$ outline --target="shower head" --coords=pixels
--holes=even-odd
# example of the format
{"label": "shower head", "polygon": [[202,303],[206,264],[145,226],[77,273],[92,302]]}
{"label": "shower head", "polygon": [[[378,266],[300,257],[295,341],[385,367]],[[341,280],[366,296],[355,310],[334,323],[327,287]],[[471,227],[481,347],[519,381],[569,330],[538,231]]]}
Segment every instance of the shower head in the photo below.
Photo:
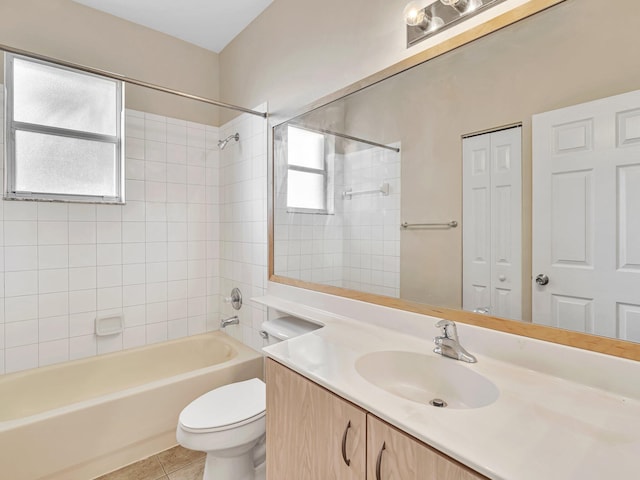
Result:
{"label": "shower head", "polygon": [[223,150],[229,142],[233,139],[236,141],[239,141],[239,133],[235,133],[235,134],[230,135],[224,139],[219,141],[218,142],[218,146],[220,150]]}

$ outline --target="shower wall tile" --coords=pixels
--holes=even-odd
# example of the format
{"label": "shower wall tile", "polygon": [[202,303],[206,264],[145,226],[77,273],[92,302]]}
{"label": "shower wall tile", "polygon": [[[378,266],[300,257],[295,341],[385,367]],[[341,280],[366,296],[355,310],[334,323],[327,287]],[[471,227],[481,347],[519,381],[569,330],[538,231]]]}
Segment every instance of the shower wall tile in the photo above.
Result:
{"label": "shower wall tile", "polygon": [[[209,264],[219,265],[219,213],[206,210],[209,201],[218,208],[218,198],[210,199],[208,188],[218,188],[218,128],[127,110],[126,115],[125,149],[126,205],[64,204],[41,202],[0,201],[0,374],[8,373],[140,346],[204,332],[215,328],[219,313],[219,271],[206,269]],[[125,329],[122,334],[105,337],[95,336],[95,318],[109,315],[122,315]],[[4,146],[0,139],[0,153]]]}
{"label": "shower wall tile", "polygon": [[[265,119],[243,114],[220,128],[219,139],[239,132],[240,140],[229,142],[223,151],[217,149],[217,137],[213,131],[205,130],[205,147],[210,149],[206,159],[205,178],[205,199],[208,209],[207,218],[212,220],[207,225],[207,238],[219,239],[206,242],[205,251],[220,251],[220,260],[208,260],[206,269],[208,292],[219,292],[219,296],[211,293],[207,301],[207,328],[218,328],[219,319],[209,313],[216,305],[220,305],[221,316],[226,317],[238,314],[241,325],[226,327],[227,332],[251,347],[260,350],[264,343],[259,334],[260,324],[267,318],[265,309],[248,301],[252,297],[264,295],[267,275],[267,195],[267,128]],[[229,296],[233,287],[241,288],[244,300],[241,310],[236,311],[223,299]],[[209,165],[220,165],[219,170],[212,170]],[[260,105],[256,110],[266,110],[266,105]]]}

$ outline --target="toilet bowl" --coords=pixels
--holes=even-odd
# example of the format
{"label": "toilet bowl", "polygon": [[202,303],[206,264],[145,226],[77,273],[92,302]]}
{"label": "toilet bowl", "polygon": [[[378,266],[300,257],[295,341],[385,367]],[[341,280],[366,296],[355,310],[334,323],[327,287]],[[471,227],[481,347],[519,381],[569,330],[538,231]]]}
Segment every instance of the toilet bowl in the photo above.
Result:
{"label": "toilet bowl", "polygon": [[[189,404],[180,414],[176,435],[178,443],[188,449],[207,452],[203,480],[265,480],[265,474],[266,386],[260,379],[255,379],[234,383],[220,387],[201,396]],[[313,331],[321,326],[294,317],[286,316],[267,321],[262,324],[265,342],[270,345]]]}
{"label": "toilet bowl", "polygon": [[203,480],[262,480],[264,476],[264,449],[266,393],[265,385],[260,379],[255,379],[234,383],[217,388],[199,397],[184,408],[180,415],[176,433],[178,443],[188,449],[207,452]]}

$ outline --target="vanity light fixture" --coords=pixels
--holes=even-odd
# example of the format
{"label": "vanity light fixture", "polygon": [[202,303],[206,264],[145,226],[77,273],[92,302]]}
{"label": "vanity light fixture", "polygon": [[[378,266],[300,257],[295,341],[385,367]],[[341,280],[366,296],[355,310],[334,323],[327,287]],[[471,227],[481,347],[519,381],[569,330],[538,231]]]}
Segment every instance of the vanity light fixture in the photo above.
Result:
{"label": "vanity light fixture", "polygon": [[403,12],[404,19],[407,26],[407,48],[412,46],[439,32],[471,17],[488,8],[503,2],[505,0],[437,0],[427,5],[413,1],[407,4]]}

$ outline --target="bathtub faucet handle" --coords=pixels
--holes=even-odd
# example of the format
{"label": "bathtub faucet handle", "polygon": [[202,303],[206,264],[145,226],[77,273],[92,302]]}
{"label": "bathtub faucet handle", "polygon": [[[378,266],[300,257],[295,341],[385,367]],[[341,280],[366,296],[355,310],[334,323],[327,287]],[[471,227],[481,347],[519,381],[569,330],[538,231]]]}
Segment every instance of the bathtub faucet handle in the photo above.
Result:
{"label": "bathtub faucet handle", "polygon": [[239,323],[239,319],[237,315],[236,315],[226,318],[222,318],[220,322],[220,328],[225,328],[226,326],[233,325],[238,325]]}

